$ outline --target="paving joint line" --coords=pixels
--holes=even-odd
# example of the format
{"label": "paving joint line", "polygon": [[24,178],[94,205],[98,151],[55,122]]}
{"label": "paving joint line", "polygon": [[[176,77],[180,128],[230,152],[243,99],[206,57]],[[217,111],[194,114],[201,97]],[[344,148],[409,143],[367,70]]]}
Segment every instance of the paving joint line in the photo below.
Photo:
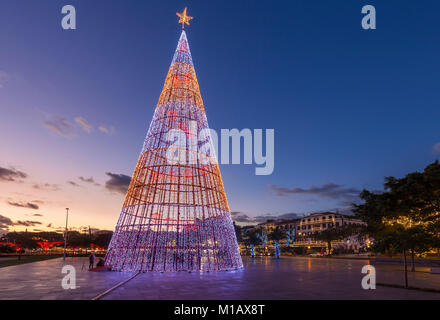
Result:
{"label": "paving joint line", "polygon": [[138,272],[133,275],[129,278],[119,283],[107,290],[99,294],[90,300],[98,300],[105,296],[106,295],[120,287],[126,283],[133,279],[141,273],[139,270]]}

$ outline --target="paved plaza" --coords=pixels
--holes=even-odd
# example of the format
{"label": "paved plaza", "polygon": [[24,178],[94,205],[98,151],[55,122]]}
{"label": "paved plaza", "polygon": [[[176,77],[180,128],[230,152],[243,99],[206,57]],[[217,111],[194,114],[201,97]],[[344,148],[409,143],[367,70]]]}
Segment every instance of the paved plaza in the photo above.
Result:
{"label": "paved plaza", "polygon": [[[244,258],[245,269],[227,272],[207,273],[143,273],[106,295],[101,299],[235,299],[239,300],[254,299],[427,299],[440,299],[440,293],[411,290],[378,286],[376,290],[365,290],[361,289],[362,266],[369,264],[369,260],[355,260],[293,257],[282,257],[279,261],[272,258]],[[91,272],[87,270],[88,258],[68,258],[65,263],[62,258],[14,266],[0,268],[0,299],[90,299],[132,276],[134,273],[116,272]],[[384,283],[403,284],[401,266],[376,264],[377,281]],[[440,289],[440,276],[423,272],[409,273],[409,285],[420,287]],[[65,275],[60,272],[64,264],[71,264],[76,268],[77,290],[64,290],[61,286],[62,279]]]}

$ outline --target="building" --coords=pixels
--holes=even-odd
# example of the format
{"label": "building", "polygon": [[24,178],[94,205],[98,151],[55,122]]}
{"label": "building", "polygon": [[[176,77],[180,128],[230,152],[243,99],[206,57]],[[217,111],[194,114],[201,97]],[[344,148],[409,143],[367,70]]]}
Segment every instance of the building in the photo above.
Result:
{"label": "building", "polygon": [[317,232],[320,232],[327,229],[342,226],[354,224],[357,225],[364,225],[365,223],[360,220],[348,215],[338,213],[326,212],[321,213],[314,213],[300,219],[299,223],[295,226],[296,228],[296,235],[304,237],[310,236]]}
{"label": "building", "polygon": [[[294,231],[294,241],[287,246],[291,247],[300,247],[317,251],[324,251],[327,247],[327,243],[314,239],[313,235],[328,229],[351,225],[365,225],[364,222],[352,216],[335,212],[322,212],[320,213],[314,213],[300,218],[285,220],[269,220],[256,226],[246,227],[246,234],[253,231],[264,232],[269,234],[278,228],[282,233],[286,234],[286,239],[288,232]],[[332,241],[332,248],[344,251],[349,251],[358,252],[367,246],[368,238],[364,239],[355,235],[343,239]],[[286,246],[285,241],[280,241],[282,246]],[[268,245],[273,245],[272,241],[268,240]]]}

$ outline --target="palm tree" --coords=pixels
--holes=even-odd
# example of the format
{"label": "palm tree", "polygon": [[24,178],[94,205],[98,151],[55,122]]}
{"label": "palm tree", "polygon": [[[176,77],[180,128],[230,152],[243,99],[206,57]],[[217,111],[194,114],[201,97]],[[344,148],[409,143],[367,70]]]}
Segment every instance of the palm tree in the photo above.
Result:
{"label": "palm tree", "polygon": [[[252,230],[252,231],[245,232],[244,242],[246,246],[251,246],[253,249],[260,241],[257,235],[258,234],[256,230]],[[252,256],[252,253],[251,254]]]}
{"label": "palm tree", "polygon": [[283,233],[279,227],[276,227],[269,235],[269,239],[273,241],[274,241],[275,249],[275,257],[278,258],[279,258],[279,253],[280,253],[279,249],[279,245],[278,242],[285,237]]}

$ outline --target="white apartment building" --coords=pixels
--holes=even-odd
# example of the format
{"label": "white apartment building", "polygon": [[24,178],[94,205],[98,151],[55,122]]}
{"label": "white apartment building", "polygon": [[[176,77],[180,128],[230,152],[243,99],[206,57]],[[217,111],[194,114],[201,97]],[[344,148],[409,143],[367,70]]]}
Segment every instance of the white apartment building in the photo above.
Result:
{"label": "white apartment building", "polygon": [[[290,245],[293,247],[323,248],[327,246],[325,242],[314,240],[312,236],[313,234],[329,229],[353,224],[358,225],[365,225],[364,222],[351,216],[335,212],[322,212],[320,213],[314,213],[300,218],[285,220],[274,220],[261,223],[253,228],[269,233],[278,228],[283,232],[295,230],[295,241]],[[359,239],[356,234],[345,239],[332,242],[333,248],[340,247],[357,251],[366,246],[366,239]]]}

